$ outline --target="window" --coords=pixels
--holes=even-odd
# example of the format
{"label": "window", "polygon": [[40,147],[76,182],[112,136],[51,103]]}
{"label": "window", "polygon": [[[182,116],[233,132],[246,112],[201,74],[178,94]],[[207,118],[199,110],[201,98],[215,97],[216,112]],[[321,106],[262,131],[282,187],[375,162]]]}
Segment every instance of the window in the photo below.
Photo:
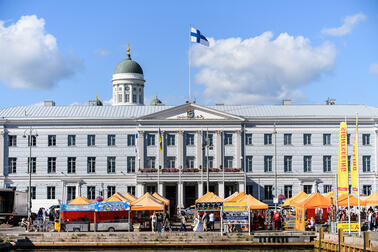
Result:
{"label": "window", "polygon": [[135,195],[135,186],[128,186],[127,188],[127,192],[132,195]]}
{"label": "window", "polygon": [[156,186],[154,185],[147,185],[146,187],[146,191],[150,193],[151,194],[155,193],[156,191]]}
{"label": "window", "polygon": [[253,195],[253,185],[247,185],[246,188],[246,193],[252,195]]}
{"label": "window", "polygon": [[253,170],[252,171],[253,156],[246,156],[246,172],[252,172]]}
{"label": "window", "polygon": [[272,172],[272,160],[273,156],[264,156],[264,172]]}
{"label": "window", "polygon": [[110,198],[114,193],[115,195],[116,189],[116,187],[114,186],[107,186],[107,198]]}
{"label": "window", "polygon": [[331,134],[323,134],[323,145],[330,145],[331,143]]}
{"label": "window", "polygon": [[90,200],[94,200],[95,198],[95,186],[88,186],[87,189],[87,198]]}
{"label": "window", "polygon": [[194,162],[195,164],[195,157],[191,156],[187,156],[189,157],[186,157],[186,161],[185,163],[186,167],[184,168],[193,168],[195,167]]}
{"label": "window", "polygon": [[264,145],[271,145],[272,143],[272,134],[264,134]]}
{"label": "window", "polygon": [[87,145],[90,146],[95,146],[95,135],[88,135],[87,138]]}
{"label": "window", "polygon": [[323,185],[323,193],[327,193],[332,191],[332,185]]}
{"label": "window", "polygon": [[47,189],[47,199],[55,199],[55,186],[48,186]]}
{"label": "window", "polygon": [[284,134],[284,145],[291,145],[292,143],[292,134]]}
{"label": "window", "polygon": [[17,145],[17,136],[15,135],[9,135],[8,138],[8,146],[11,147],[16,147]]}
{"label": "window", "polygon": [[122,99],[122,94],[120,92],[118,95],[118,102],[123,102]]}
{"label": "window", "polygon": [[167,157],[167,168],[176,168],[176,163],[175,165],[176,158],[174,157]]}
{"label": "window", "polygon": [[115,173],[116,165],[116,157],[107,157],[107,173]]}
{"label": "window", "polygon": [[32,135],[30,139],[30,134],[28,137],[28,146],[32,145],[30,146],[36,146],[36,136],[34,135]]}
{"label": "window", "polygon": [[214,157],[212,156],[206,156],[204,159],[205,162],[204,166],[206,169],[208,164],[209,168],[214,168]]}
{"label": "window", "polygon": [[[31,187],[30,195],[31,199],[36,199],[36,187],[34,186]],[[29,190],[29,186],[28,185],[27,190]]]}
{"label": "window", "polygon": [[252,143],[252,134],[249,133],[245,135],[246,139],[245,145],[246,144],[247,145],[252,145],[253,141]]}
{"label": "window", "polygon": [[370,145],[370,134],[362,134],[362,144],[365,145]]}
{"label": "window", "polygon": [[350,145],[350,140],[351,134],[347,134],[347,145]]}
{"label": "window", "polygon": [[135,173],[135,157],[133,156],[131,157],[127,157],[127,173]]}
{"label": "window", "polygon": [[142,103],[142,95],[139,95],[139,103]]}
{"label": "window", "polygon": [[175,135],[173,134],[168,134],[167,137],[167,145],[170,146],[175,146]]}
{"label": "window", "polygon": [[306,145],[311,145],[311,134],[304,134],[303,137],[303,144]]}
{"label": "window", "polygon": [[68,202],[76,198],[76,187],[74,186],[67,186],[67,202]]}
{"label": "window", "polygon": [[186,136],[186,145],[194,145],[194,134],[190,133],[187,133]]}
{"label": "window", "polygon": [[130,100],[130,95],[129,94],[125,94],[125,102],[127,102],[127,104]]}
{"label": "window", "polygon": [[225,156],[224,159],[224,167],[227,168],[233,168],[233,157],[231,156]]}
{"label": "window", "polygon": [[224,136],[224,145],[232,145],[232,134],[230,133],[225,133]]}
{"label": "window", "polygon": [[369,156],[363,156],[363,172],[369,172],[371,171],[370,166],[370,161],[371,157]]}
{"label": "window", "polygon": [[292,172],[292,156],[284,156],[284,172]]}
{"label": "window", "polygon": [[137,101],[137,97],[134,93],[132,97],[133,97],[133,103],[136,103]]}
{"label": "window", "polygon": [[96,171],[96,157],[87,157],[87,173],[95,173]]}
{"label": "window", "polygon": [[147,168],[155,168],[155,165],[156,157],[147,157]]}
{"label": "window", "polygon": [[17,163],[17,158],[11,157],[12,158],[8,158],[8,174],[16,173]]}
{"label": "window", "polygon": [[27,170],[29,174],[29,170],[30,166],[31,166],[31,170],[32,172],[30,173],[36,173],[36,157],[31,157],[31,165],[30,164],[30,158],[28,158],[28,168]]}
{"label": "window", "polygon": [[370,185],[363,185],[363,193],[366,197],[367,196],[371,195],[372,190],[372,186]]}
{"label": "window", "polygon": [[135,141],[136,137],[135,134],[131,134],[127,135],[127,145],[130,146],[135,146]]}
{"label": "window", "polygon": [[75,173],[76,171],[76,157],[68,157],[67,160],[67,173]]}
{"label": "window", "polygon": [[[203,144],[209,144],[211,147],[213,144],[213,135],[212,133],[204,132],[204,135]],[[207,143],[207,137],[208,135],[208,140],[209,142]]]}
{"label": "window", "polygon": [[76,136],[74,135],[68,135],[68,146],[75,146],[76,144]]}
{"label": "window", "polygon": [[312,170],[312,156],[304,156],[304,172],[311,172]]}
{"label": "window", "polygon": [[306,194],[311,194],[312,192],[312,185],[303,185],[303,189]]}
{"label": "window", "polygon": [[351,157],[352,156],[348,155],[348,172],[352,171],[351,170]]}
{"label": "window", "polygon": [[292,185],[284,185],[284,194],[286,198],[287,199],[292,197]]}
{"label": "window", "polygon": [[331,156],[323,156],[323,172],[331,172]]}
{"label": "window", "polygon": [[155,135],[153,134],[147,134],[147,145],[150,146],[154,146],[155,144]]}
{"label": "window", "polygon": [[48,135],[48,146],[56,146],[56,135]]}
{"label": "window", "polygon": [[56,173],[56,157],[48,157],[47,164],[47,173]]}
{"label": "window", "polygon": [[108,146],[115,146],[116,136],[114,135],[108,135]]}
{"label": "window", "polygon": [[273,186],[271,185],[265,185],[264,188],[264,195],[265,200],[272,200],[273,198]]}

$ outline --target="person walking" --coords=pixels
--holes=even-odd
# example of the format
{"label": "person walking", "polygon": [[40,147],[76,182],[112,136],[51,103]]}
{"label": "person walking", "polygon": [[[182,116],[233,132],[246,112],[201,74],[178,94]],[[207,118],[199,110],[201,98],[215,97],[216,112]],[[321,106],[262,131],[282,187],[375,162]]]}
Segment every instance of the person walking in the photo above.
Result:
{"label": "person walking", "polygon": [[170,218],[168,213],[165,213],[164,217],[163,232],[167,231],[171,232],[172,230],[170,224]]}
{"label": "person walking", "polygon": [[185,231],[185,232],[187,231],[186,226],[186,221],[185,217],[181,212],[180,215],[180,232]]}
{"label": "person walking", "polygon": [[206,232],[208,228],[209,218],[209,216],[207,212],[205,212],[202,218],[203,226],[203,230]]}
{"label": "person walking", "polygon": [[201,223],[201,219],[200,215],[197,215],[196,213],[194,220],[194,226],[193,231],[196,232],[203,232],[203,228]]}
{"label": "person walking", "polygon": [[161,233],[162,232],[162,228],[163,218],[162,213],[158,213],[157,216],[157,229],[158,233]]}
{"label": "person walking", "polygon": [[151,217],[151,224],[152,232],[154,233],[156,232],[157,222],[157,217],[155,212],[154,211]]}
{"label": "person walking", "polygon": [[210,231],[214,231],[214,227],[215,217],[213,212],[212,211],[209,215],[209,227]]}

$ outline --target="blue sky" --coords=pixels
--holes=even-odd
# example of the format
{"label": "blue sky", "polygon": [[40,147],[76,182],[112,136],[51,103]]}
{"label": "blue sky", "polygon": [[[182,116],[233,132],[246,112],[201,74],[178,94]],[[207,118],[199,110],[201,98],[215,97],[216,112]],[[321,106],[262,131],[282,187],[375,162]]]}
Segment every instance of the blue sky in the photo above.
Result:
{"label": "blue sky", "polygon": [[378,19],[378,1],[69,1],[0,1],[0,108],[20,105],[37,104],[44,100],[51,99],[56,101],[57,105],[85,104],[98,93],[100,99],[110,101],[112,94],[111,79],[115,66],[126,57],[126,44],[130,41],[131,55],[143,68],[146,80],[145,95],[147,104],[156,94],[165,103],[171,105],[184,103],[188,96],[188,56],[190,23],[210,39],[210,48],[192,45],[192,93],[200,104],[224,103],[229,104],[278,104],[282,98],[291,98],[294,104],[322,104],[329,97],[336,98],[338,104],[363,104],[378,106]]}

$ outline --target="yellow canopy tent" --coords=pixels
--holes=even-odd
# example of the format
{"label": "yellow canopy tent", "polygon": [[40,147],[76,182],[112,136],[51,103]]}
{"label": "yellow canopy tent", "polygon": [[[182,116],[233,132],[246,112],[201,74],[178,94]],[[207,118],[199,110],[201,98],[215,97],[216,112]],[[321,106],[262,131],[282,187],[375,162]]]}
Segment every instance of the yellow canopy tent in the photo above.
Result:
{"label": "yellow canopy tent", "polygon": [[124,197],[131,202],[136,200],[137,198],[130,194],[131,193],[127,193],[122,196]]}
{"label": "yellow canopy tent", "polygon": [[120,201],[124,202],[128,200],[129,199],[127,199],[122,195],[119,193],[117,192],[114,194],[106,200],[103,202],[113,202]]}
{"label": "yellow canopy tent", "polygon": [[249,194],[246,195],[237,201],[240,202],[246,203],[246,204],[251,210],[254,209],[268,209],[268,205],[258,200]]}
{"label": "yellow canopy tent", "polygon": [[211,192],[209,192],[207,193],[195,201],[195,203],[214,202],[223,202],[223,199],[218,196],[215,194]]}
{"label": "yellow canopy tent", "polygon": [[160,201],[151,195],[150,193],[146,192],[144,195],[132,202],[131,203],[131,210],[134,211],[164,211],[164,203]]}
{"label": "yellow canopy tent", "polygon": [[243,192],[236,192],[234,193],[228,197],[224,199],[224,202],[234,202],[238,201],[245,196],[247,195]]}
{"label": "yellow canopy tent", "polygon": [[284,203],[280,206],[285,207],[292,206],[294,202],[302,200],[308,197],[308,193],[307,195],[306,193],[302,191],[302,192],[297,193],[296,195],[284,201]]}
{"label": "yellow canopy tent", "polygon": [[78,196],[78,197],[69,202],[68,205],[85,205],[91,204],[95,203],[84,196]]}
{"label": "yellow canopy tent", "polygon": [[[363,201],[366,206],[378,206],[378,193],[376,192],[375,192],[370,195],[371,196],[366,197]],[[361,201],[362,203],[362,200]]]}
{"label": "yellow canopy tent", "polygon": [[154,197],[165,204],[165,205],[169,206],[170,202],[169,200],[159,194],[155,192],[155,193],[152,194],[153,198]]}

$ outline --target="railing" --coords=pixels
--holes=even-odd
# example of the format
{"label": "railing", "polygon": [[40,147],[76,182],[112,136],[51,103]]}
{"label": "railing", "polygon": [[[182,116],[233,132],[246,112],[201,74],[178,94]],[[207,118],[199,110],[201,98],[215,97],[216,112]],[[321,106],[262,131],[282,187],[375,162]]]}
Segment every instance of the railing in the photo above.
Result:
{"label": "railing", "polygon": [[[181,169],[175,168],[164,168],[160,170],[163,173],[176,173],[180,172],[180,170]],[[199,168],[182,168],[181,172],[185,173],[189,173],[193,172],[196,173],[201,171],[201,169]],[[143,168],[139,170],[139,172],[144,173],[153,173],[158,172],[158,169],[154,168]],[[238,173],[242,172],[242,169],[240,168],[226,168],[225,167],[224,172],[229,173]],[[220,168],[209,168],[209,172],[222,172],[222,169]],[[203,172],[207,172],[207,168],[203,168]]]}

